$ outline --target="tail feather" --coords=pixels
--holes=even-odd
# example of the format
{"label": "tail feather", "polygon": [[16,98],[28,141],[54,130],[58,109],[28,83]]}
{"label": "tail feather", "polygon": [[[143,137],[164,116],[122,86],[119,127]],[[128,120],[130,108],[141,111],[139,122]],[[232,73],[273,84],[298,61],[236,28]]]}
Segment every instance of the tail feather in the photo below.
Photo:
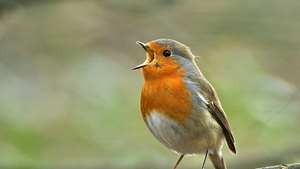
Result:
{"label": "tail feather", "polygon": [[218,152],[210,152],[209,155],[211,161],[215,169],[227,169],[225,162],[223,158],[222,152],[220,151]]}

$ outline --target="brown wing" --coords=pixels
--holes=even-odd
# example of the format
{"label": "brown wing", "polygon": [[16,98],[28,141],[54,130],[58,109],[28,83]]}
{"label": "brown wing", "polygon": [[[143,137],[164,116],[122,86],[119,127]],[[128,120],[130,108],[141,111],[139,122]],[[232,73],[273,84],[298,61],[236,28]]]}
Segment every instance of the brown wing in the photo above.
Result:
{"label": "brown wing", "polygon": [[222,127],[224,136],[225,136],[226,141],[229,148],[234,154],[236,154],[236,150],[235,141],[234,137],[224,111],[221,106],[220,102],[216,93],[213,87],[212,86],[206,79],[202,78],[200,80],[200,92],[207,101],[207,105],[211,114],[220,125]]}

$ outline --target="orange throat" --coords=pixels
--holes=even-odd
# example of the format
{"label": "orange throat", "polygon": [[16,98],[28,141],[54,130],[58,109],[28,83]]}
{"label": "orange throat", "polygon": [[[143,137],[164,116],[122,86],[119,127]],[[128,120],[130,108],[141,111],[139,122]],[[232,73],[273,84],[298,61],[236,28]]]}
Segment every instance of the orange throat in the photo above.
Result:
{"label": "orange throat", "polygon": [[152,67],[148,67],[142,70],[145,78],[145,81],[142,89],[141,98],[141,109],[144,120],[150,113],[155,112],[165,115],[166,117],[174,119],[180,122],[184,122],[187,118],[191,111],[192,107],[191,95],[183,79],[184,75],[184,71],[182,69],[178,69],[174,72],[169,74],[156,72],[153,72]]}

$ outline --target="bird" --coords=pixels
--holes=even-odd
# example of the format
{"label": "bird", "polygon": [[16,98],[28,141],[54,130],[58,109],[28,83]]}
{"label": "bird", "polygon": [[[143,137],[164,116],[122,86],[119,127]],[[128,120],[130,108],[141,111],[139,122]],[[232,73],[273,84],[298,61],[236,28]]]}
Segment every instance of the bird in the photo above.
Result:
{"label": "bird", "polygon": [[158,141],[168,148],[179,154],[179,158],[174,165],[173,169],[177,168],[181,161],[185,156],[205,154],[201,169],[204,169],[207,158],[208,156],[215,169],[227,169],[222,153],[223,142],[226,142],[229,149],[233,154],[237,154],[235,139],[231,128],[224,110],[214,88],[204,76],[198,67],[195,61],[195,56],[189,47],[182,43],[171,39],[158,39],[144,43],[139,41],[135,42],[142,47],[146,53],[146,60],[141,64],[133,68],[133,70],[141,69],[144,79],[141,95],[140,106],[142,117],[148,128]]}

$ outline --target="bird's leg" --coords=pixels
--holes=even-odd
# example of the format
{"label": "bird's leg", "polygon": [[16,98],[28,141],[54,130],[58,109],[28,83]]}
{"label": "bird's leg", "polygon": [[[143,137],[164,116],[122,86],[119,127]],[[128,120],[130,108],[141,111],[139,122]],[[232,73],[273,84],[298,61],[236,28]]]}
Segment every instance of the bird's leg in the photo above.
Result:
{"label": "bird's leg", "polygon": [[184,156],[184,154],[182,154],[177,161],[173,168],[174,169],[176,169],[179,164],[180,163]]}
{"label": "bird's leg", "polygon": [[202,168],[200,169],[204,169],[207,158],[208,152],[208,151],[207,149],[204,159],[202,166]]}

